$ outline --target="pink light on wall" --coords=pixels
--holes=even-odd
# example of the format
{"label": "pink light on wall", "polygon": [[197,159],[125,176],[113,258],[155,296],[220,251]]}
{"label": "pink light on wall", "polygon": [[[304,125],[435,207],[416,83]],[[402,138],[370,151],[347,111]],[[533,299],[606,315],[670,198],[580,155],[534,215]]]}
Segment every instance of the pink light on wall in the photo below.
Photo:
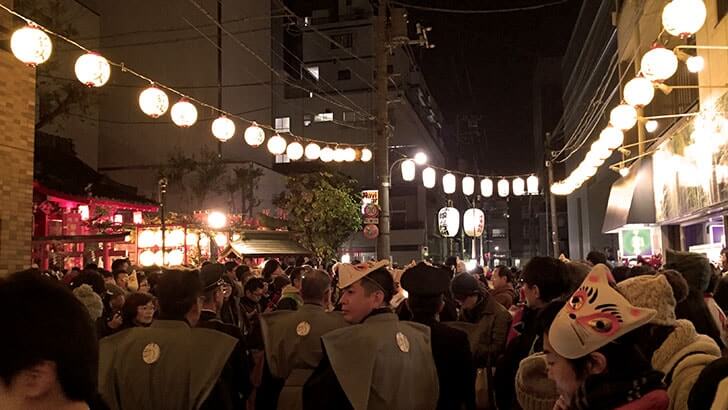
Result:
{"label": "pink light on wall", "polygon": [[123,215],[121,214],[115,214],[113,220],[115,224],[122,224],[123,222]]}
{"label": "pink light on wall", "polygon": [[137,225],[143,224],[143,215],[141,211],[136,211],[134,212],[133,213],[133,223]]}
{"label": "pink light on wall", "polygon": [[78,211],[81,216],[81,220],[85,221],[89,220],[90,214],[88,205],[79,205],[78,207]]}

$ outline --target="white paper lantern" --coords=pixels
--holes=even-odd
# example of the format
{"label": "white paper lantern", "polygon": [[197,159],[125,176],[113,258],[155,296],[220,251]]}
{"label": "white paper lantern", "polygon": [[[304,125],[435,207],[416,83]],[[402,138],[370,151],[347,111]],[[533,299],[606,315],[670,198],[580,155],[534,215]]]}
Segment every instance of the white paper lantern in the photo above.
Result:
{"label": "white paper lantern", "polygon": [[415,161],[417,165],[424,165],[426,164],[428,159],[427,155],[423,152],[417,152],[415,156],[414,157],[414,161]]}
{"label": "white paper lantern", "polygon": [[213,229],[221,229],[225,227],[227,223],[227,217],[224,213],[217,211],[213,211],[208,214],[207,222],[209,227]]}
{"label": "white paper lantern", "polygon": [[656,46],[645,54],[641,60],[641,72],[648,80],[653,81],[661,82],[673,76],[677,70],[678,66],[678,60],[675,54],[671,51],[661,46]]}
{"label": "white paper lantern", "polygon": [[659,122],[655,120],[650,120],[645,123],[645,129],[648,133],[652,133],[656,131],[657,130],[659,126]]}
{"label": "white paper lantern", "polygon": [[634,127],[637,121],[637,113],[635,108],[630,105],[626,104],[621,104],[612,109],[610,113],[610,123],[615,127],[621,130],[628,130]]}
{"label": "white paper lantern", "polygon": [[616,128],[611,126],[607,126],[600,134],[599,138],[603,143],[606,148],[610,150],[614,150],[621,146],[624,140],[624,135],[622,131]]}
{"label": "white paper lantern", "polygon": [[512,181],[513,189],[513,194],[517,196],[521,196],[525,194],[525,180],[520,177],[516,178]]}
{"label": "white paper lantern", "polygon": [[197,247],[198,242],[198,238],[199,238],[197,234],[193,232],[189,232],[186,236],[185,243],[187,247]]}
{"label": "white paper lantern", "polygon": [[327,146],[320,150],[320,157],[321,161],[326,162],[330,162],[334,160],[334,150]]}
{"label": "white paper lantern", "polygon": [[286,140],[281,136],[279,134],[275,134],[268,140],[267,144],[267,148],[271,154],[275,155],[279,155],[283,154],[286,150],[287,144]]}
{"label": "white paper lantern", "polygon": [[475,186],[475,181],[473,177],[469,176],[465,176],[462,180],[461,185],[462,183],[462,190],[464,195],[469,196],[474,194]]}
{"label": "white paper lantern", "polygon": [[305,155],[307,159],[311,160],[315,160],[319,158],[321,151],[321,147],[317,144],[312,142],[312,143],[307,144],[307,145],[305,149]]}
{"label": "white paper lantern", "polygon": [[456,190],[456,177],[452,173],[448,173],[443,176],[442,180],[443,190],[445,194],[453,194]]}
{"label": "white paper lantern", "polygon": [[196,123],[198,114],[196,107],[191,103],[185,99],[181,99],[181,100],[174,104],[171,109],[171,117],[173,122],[178,126],[184,128],[190,127]]}
{"label": "white paper lantern", "polygon": [[362,162],[369,162],[372,158],[373,155],[371,150],[367,148],[363,148],[361,152],[361,158],[360,158]]}
{"label": "white paper lantern", "polygon": [[460,221],[460,216],[459,212],[456,208],[450,207],[444,207],[439,210],[438,215],[438,226],[440,234],[444,237],[453,237],[457,235],[459,229]]}
{"label": "white paper lantern", "polygon": [[185,238],[185,234],[183,229],[173,229],[175,230],[168,231],[165,238],[165,247],[175,247],[184,245]]}
{"label": "white paper lantern", "polygon": [[214,240],[216,244],[220,249],[228,244],[228,239],[227,234],[220,232],[214,236]]}
{"label": "white paper lantern", "polygon": [[139,254],[139,263],[143,266],[147,267],[155,265],[156,260],[155,255],[155,253],[149,250],[145,250]]}
{"label": "white paper lantern", "polygon": [[705,59],[701,56],[690,56],[686,61],[686,66],[688,70],[692,73],[697,73],[701,72],[704,68],[705,64]]}
{"label": "white paper lantern", "polygon": [[345,153],[345,161],[348,162],[352,162],[356,160],[356,150],[351,147],[344,149]]}
{"label": "white paper lantern", "polygon": [[16,58],[27,65],[34,66],[44,63],[51,56],[53,47],[51,40],[48,35],[39,28],[28,25],[17,30],[12,34],[10,45],[12,51]]}
{"label": "white paper lantern", "polygon": [[507,197],[509,194],[510,186],[509,182],[505,179],[500,179],[497,185],[498,193],[499,197]]}
{"label": "white paper lantern", "polygon": [[537,176],[533,175],[532,175],[527,178],[526,182],[528,194],[533,195],[537,195],[539,192],[538,186],[539,184],[539,180]]}
{"label": "white paper lantern", "polygon": [[433,189],[436,184],[436,170],[430,167],[428,167],[422,170],[422,178],[423,184],[426,188],[431,189],[432,187]]}
{"label": "white paper lantern", "polygon": [[345,161],[346,157],[346,153],[344,149],[342,148],[336,148],[334,151],[334,161],[340,163]]}
{"label": "white paper lantern", "polygon": [[156,243],[155,238],[155,233],[153,230],[145,229],[140,232],[137,239],[137,246],[140,248],[149,248],[154,247]]}
{"label": "white paper lantern", "polygon": [[235,124],[232,120],[227,117],[223,115],[213,121],[211,127],[212,133],[219,141],[224,142],[230,139],[234,136],[236,128]]}
{"label": "white paper lantern", "polygon": [[167,265],[174,266],[178,266],[183,264],[184,260],[184,253],[180,250],[178,248],[167,253],[166,260]]}
{"label": "white paper lantern", "polygon": [[401,165],[402,179],[405,181],[412,181],[415,179],[416,171],[416,163],[412,160],[409,159],[402,161]]}
{"label": "white paper lantern", "polygon": [[480,237],[483,233],[485,225],[485,216],[482,210],[477,208],[472,208],[465,211],[463,219],[463,223],[464,233],[470,237]]}
{"label": "white paper lantern", "polygon": [[302,145],[298,142],[294,142],[290,143],[286,149],[286,154],[290,160],[298,160],[302,158],[304,154],[304,149]]}
{"label": "white paper lantern", "polygon": [[158,118],[165,114],[169,107],[169,99],[166,93],[162,90],[154,86],[150,86],[141,92],[139,96],[139,105],[141,110],[147,115],[152,118]]}
{"label": "white paper lantern", "polygon": [[632,79],[625,84],[623,92],[625,101],[630,105],[637,107],[643,107],[649,104],[654,99],[654,86],[652,82],[643,76],[639,76]]}
{"label": "white paper lantern", "polygon": [[264,142],[265,138],[265,133],[262,128],[261,129],[255,121],[246,130],[244,134],[244,139],[247,144],[253,147],[258,147]]}
{"label": "white paper lantern", "polygon": [[481,195],[484,197],[488,198],[492,196],[494,191],[494,185],[493,181],[489,178],[483,178],[480,183]]}
{"label": "white paper lantern", "polygon": [[100,87],[106,84],[110,77],[111,69],[107,59],[93,52],[89,52],[81,56],[76,60],[75,67],[75,73],[79,81],[89,87]]}
{"label": "white paper lantern", "polygon": [[662,23],[665,30],[673,36],[686,37],[696,33],[701,29],[705,22],[707,14],[706,7],[702,0],[673,0],[664,7],[662,15]]}

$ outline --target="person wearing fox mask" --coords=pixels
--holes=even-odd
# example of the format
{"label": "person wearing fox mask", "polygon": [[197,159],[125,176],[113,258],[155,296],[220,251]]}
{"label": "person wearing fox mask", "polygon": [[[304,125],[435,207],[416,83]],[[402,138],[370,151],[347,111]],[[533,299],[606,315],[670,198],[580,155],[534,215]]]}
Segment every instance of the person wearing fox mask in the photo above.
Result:
{"label": "person wearing fox mask", "polygon": [[549,378],[555,382],[560,396],[554,407],[555,410],[607,409],[626,410],[666,410],[669,405],[669,399],[662,380],[663,375],[651,367],[649,360],[642,355],[634,343],[634,330],[647,323],[656,314],[656,310],[634,307],[623,296],[610,286],[611,275],[605,265],[597,265],[559,311],[544,334],[544,348]]}

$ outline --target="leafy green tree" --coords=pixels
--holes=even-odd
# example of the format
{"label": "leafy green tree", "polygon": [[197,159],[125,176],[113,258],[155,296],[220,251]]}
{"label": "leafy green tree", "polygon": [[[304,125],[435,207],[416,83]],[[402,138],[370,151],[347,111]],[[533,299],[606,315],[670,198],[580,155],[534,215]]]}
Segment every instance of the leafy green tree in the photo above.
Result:
{"label": "leafy green tree", "polygon": [[360,198],[354,187],[354,181],[338,176],[326,173],[311,173],[288,177],[287,188],[275,204],[288,212],[288,227],[294,234],[300,244],[311,251],[318,257],[326,259],[334,257],[337,250],[351,234],[361,228],[361,219]]}
{"label": "leafy green tree", "polygon": [[258,188],[258,184],[261,176],[263,175],[263,171],[250,163],[248,167],[239,167],[234,170],[235,177],[234,178],[241,193],[241,213],[250,217],[253,217],[253,211],[256,206],[260,205],[261,201],[256,196],[256,192]]}

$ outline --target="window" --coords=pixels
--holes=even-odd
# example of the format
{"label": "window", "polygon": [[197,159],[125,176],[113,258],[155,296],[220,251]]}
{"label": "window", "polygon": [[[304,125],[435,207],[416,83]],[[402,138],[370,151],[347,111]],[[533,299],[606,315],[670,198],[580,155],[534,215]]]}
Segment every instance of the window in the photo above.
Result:
{"label": "window", "polygon": [[491,238],[506,238],[506,231],[505,229],[497,228],[493,228],[491,231]]}
{"label": "window", "polygon": [[329,44],[331,49],[336,49],[340,48],[340,46],[347,49],[351,49],[353,46],[353,33],[345,33],[341,34],[336,34],[331,36],[333,41]]}
{"label": "window", "polygon": [[306,70],[314,79],[318,81],[320,77],[319,67],[317,66],[309,66],[304,68],[306,69]]}
{"label": "window", "polygon": [[337,74],[337,79],[340,81],[346,80],[350,80],[351,78],[351,71],[348,69],[344,69],[346,70],[339,70]]}
{"label": "window", "polygon": [[287,155],[285,154],[275,155],[275,162],[276,164],[289,163],[291,162]]}
{"label": "window", "polygon": [[312,121],[312,117],[310,114],[306,114],[305,116],[304,114],[304,126],[307,127],[311,125]]}
{"label": "window", "polygon": [[275,128],[277,132],[290,132],[290,117],[282,117],[278,118],[275,118]]}
{"label": "window", "polygon": [[334,114],[330,112],[326,112],[322,113],[316,114],[313,121],[316,122],[330,122],[334,120]]}
{"label": "window", "polygon": [[343,112],[343,121],[348,122],[356,122],[357,120],[357,116],[355,112],[346,111],[348,112]]}

